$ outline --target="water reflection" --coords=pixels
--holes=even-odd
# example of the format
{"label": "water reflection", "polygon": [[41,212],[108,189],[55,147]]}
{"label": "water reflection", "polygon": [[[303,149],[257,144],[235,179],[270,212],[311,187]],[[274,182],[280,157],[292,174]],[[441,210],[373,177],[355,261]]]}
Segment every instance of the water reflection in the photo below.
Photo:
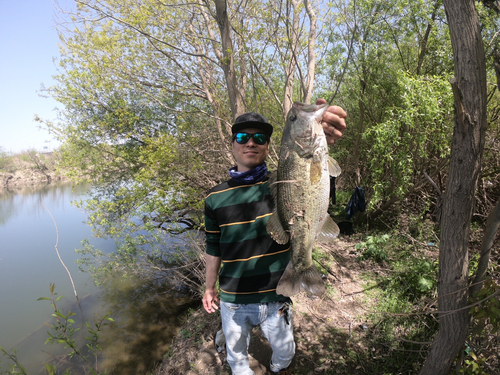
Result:
{"label": "water reflection", "polygon": [[45,201],[49,201],[54,209],[61,209],[69,204],[68,195],[73,199],[83,196],[89,191],[90,185],[86,184],[82,184],[74,185],[70,183],[60,183],[58,184],[52,184],[36,186],[13,187],[0,190],[0,226],[5,225],[12,219],[21,214],[28,212],[38,218],[43,210],[41,203]]}
{"label": "water reflection", "polygon": [[[49,297],[49,284],[55,283],[58,294],[66,296],[61,302],[61,309],[74,301],[74,293],[67,273],[58,258],[55,248],[57,233],[51,217],[41,204],[41,202],[49,209],[57,223],[59,234],[58,249],[64,262],[70,271],[81,299],[97,290],[89,274],[79,272],[75,262],[78,257],[74,250],[80,247],[82,239],[88,239],[96,247],[107,253],[115,250],[114,241],[93,238],[91,230],[85,223],[86,215],[70,204],[72,200],[84,198],[89,190],[89,185],[74,185],[67,183],[28,187],[0,190],[0,299],[0,345],[6,349],[17,348],[19,361],[24,365],[30,367],[45,362],[47,355],[42,352],[51,349],[43,345],[46,338],[47,329],[44,324],[53,312],[48,301],[36,301],[40,297]],[[0,370],[8,365],[5,360],[0,366]]]}
{"label": "water reflection", "polygon": [[[181,294],[172,291],[164,285],[159,285],[151,280],[138,280],[134,278],[121,279],[117,278],[108,280],[103,287],[100,294],[101,302],[105,302],[105,309],[115,321],[109,322],[100,335],[100,345],[103,349],[96,362],[98,371],[102,373],[121,375],[130,375],[149,374],[159,363],[167,352],[173,340],[184,320],[188,309],[197,306],[199,303]],[[75,375],[82,375],[88,373],[89,364],[85,365],[81,359],[76,356],[72,358],[63,357],[58,353],[53,353],[51,361],[62,372],[68,370]],[[104,311],[94,314],[92,326],[102,318]],[[78,341],[82,352],[86,349],[81,336]],[[85,314],[88,315],[88,309],[84,306]],[[92,353],[83,353],[92,357]]]}
{"label": "water reflection", "polygon": [[[72,273],[81,302],[85,318],[90,322],[96,321],[108,311],[116,321],[105,328],[101,336],[103,352],[99,359],[99,370],[108,369],[108,373],[123,375],[133,375],[150,373],[156,363],[162,359],[182,323],[180,318],[193,303],[190,298],[169,290],[168,286],[151,280],[140,280],[130,277],[126,279],[110,279],[98,289],[88,274],[79,272],[75,262],[79,257],[74,250],[81,247],[81,240],[88,238],[93,246],[107,253],[115,250],[114,241],[93,238],[90,228],[85,223],[86,215],[70,204],[72,200],[85,198],[90,187],[86,185],[57,184],[38,187],[29,187],[0,191],[0,298],[0,346],[7,349],[17,347],[18,359],[27,367],[29,375],[43,373],[43,364],[49,362],[58,364],[58,369],[62,372],[69,367],[74,375],[84,374],[83,365],[75,356],[71,360],[63,356],[62,345],[44,345],[49,328],[44,326],[53,312],[49,301],[36,301],[40,297],[50,297],[49,284],[55,282],[57,295],[64,295],[58,306],[65,314],[69,309],[75,312],[75,328],[81,327],[81,318],[67,274],[58,259],[55,251],[56,233],[53,221],[41,203],[49,209],[57,223],[59,234],[58,248],[65,263]],[[10,364],[6,359],[0,356],[0,372]],[[79,342],[84,343],[81,336]]]}
{"label": "water reflection", "polygon": [[104,336],[103,346],[105,359],[102,364],[102,368],[113,369],[114,374],[132,375],[149,373],[162,358],[167,351],[182,322],[180,318],[188,308],[197,305],[192,299],[170,290],[164,285],[158,285],[152,280],[146,280],[140,281],[131,279],[125,280],[115,280],[109,285],[104,288],[104,299],[108,304],[112,316],[117,318],[115,324],[110,325]]}

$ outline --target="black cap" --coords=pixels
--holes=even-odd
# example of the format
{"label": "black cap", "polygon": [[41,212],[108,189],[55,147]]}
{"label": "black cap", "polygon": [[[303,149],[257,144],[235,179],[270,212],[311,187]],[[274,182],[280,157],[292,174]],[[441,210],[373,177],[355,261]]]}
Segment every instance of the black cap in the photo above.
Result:
{"label": "black cap", "polygon": [[264,116],[254,112],[250,112],[244,114],[237,117],[232,127],[232,134],[237,133],[244,129],[251,128],[255,128],[261,130],[270,137],[273,132],[273,127]]}

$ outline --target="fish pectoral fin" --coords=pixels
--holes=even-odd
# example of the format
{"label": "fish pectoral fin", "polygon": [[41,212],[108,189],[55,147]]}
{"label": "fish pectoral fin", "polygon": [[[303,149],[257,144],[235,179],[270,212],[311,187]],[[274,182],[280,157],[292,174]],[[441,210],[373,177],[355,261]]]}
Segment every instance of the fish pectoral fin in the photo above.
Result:
{"label": "fish pectoral fin", "polygon": [[288,243],[290,237],[289,233],[285,231],[279,219],[278,213],[275,208],[272,215],[271,215],[267,224],[267,231],[273,240],[280,244],[284,244]]}
{"label": "fish pectoral fin", "polygon": [[337,177],[341,174],[341,170],[340,166],[336,160],[331,157],[328,157],[328,163],[329,175],[333,177]]}
{"label": "fish pectoral fin", "polygon": [[325,286],[320,274],[314,265],[306,269],[299,273],[294,268],[292,261],[290,261],[281,277],[276,290],[276,293],[281,295],[290,297],[299,293],[303,290],[312,295],[321,296],[326,292]]}
{"label": "fish pectoral fin", "polygon": [[338,226],[329,215],[327,217],[321,231],[318,235],[317,237],[317,241],[321,243],[327,243],[332,241],[337,238],[340,232],[340,230]]}

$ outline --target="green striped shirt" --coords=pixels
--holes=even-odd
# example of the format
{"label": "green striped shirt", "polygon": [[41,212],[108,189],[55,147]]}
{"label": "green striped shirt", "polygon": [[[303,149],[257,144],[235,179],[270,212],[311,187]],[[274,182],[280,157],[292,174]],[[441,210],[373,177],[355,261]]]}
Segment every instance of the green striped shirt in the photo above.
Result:
{"label": "green striped shirt", "polygon": [[273,209],[274,203],[270,193],[268,178],[263,181],[249,185],[238,185],[233,179],[219,185],[210,190],[205,202],[206,252],[211,256],[221,257],[222,267],[219,276],[219,282],[222,301],[242,304],[268,302],[285,299],[276,293],[276,286],[290,259],[290,244],[281,245],[272,240],[267,231],[266,226]]}

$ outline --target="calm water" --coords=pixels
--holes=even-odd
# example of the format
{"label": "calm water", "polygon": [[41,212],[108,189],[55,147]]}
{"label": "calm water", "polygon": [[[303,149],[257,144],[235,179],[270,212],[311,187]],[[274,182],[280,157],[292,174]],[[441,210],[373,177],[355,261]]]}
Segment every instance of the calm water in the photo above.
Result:
{"label": "calm water", "polygon": [[[94,238],[90,229],[85,223],[86,214],[71,205],[71,201],[85,198],[89,190],[89,185],[54,184],[41,187],[7,190],[0,190],[0,346],[6,349],[17,348],[19,361],[27,367],[30,374],[38,374],[41,366],[56,354],[57,346],[43,345],[49,329],[43,324],[51,321],[52,308],[49,301],[36,301],[40,297],[50,297],[49,285],[55,282],[57,294],[65,296],[57,305],[64,311],[78,311],[69,277],[58,257],[55,249],[57,234],[54,222],[42,204],[49,209],[56,222],[59,236],[57,247],[65,264],[71,273],[87,319],[109,311],[118,322],[103,335],[106,358],[100,361],[109,368],[121,369],[120,374],[143,374],[162,356],[180,324],[178,317],[189,305],[190,299],[166,294],[160,295],[152,286],[120,281],[105,291],[98,290],[88,274],[80,272],[75,262],[79,256],[74,251],[80,247],[82,239],[89,239],[90,243],[106,253],[114,251],[115,247],[114,241]],[[0,369],[11,363],[0,355]],[[74,321],[81,321],[79,316]]]}
{"label": "calm water", "polygon": [[[79,297],[84,299],[97,290],[88,274],[79,271],[75,261],[78,257],[74,250],[80,247],[81,241],[86,238],[94,245],[106,252],[114,251],[114,241],[94,238],[89,227],[84,223],[86,215],[71,205],[71,201],[85,197],[90,186],[86,185],[57,184],[0,191],[0,346],[7,348],[26,346],[28,341],[34,341],[33,334],[43,326],[44,322],[48,321],[52,312],[49,301],[36,301],[40,297],[50,297],[49,284],[55,283],[57,294],[65,296],[60,307],[69,307],[76,301],[68,274],[60,262],[55,249],[57,234],[55,223],[41,203],[49,210],[56,221],[59,235],[58,249],[62,258],[72,275]],[[20,358],[27,356],[19,353]]]}

